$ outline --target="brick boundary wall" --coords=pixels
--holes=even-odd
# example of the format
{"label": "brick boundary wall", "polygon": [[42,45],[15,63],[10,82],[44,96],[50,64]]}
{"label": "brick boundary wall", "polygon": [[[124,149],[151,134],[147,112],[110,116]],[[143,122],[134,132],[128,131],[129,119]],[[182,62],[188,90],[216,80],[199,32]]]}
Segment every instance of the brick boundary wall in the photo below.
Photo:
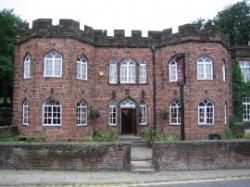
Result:
{"label": "brick boundary wall", "polygon": [[32,170],[30,169],[47,170],[90,171],[130,171],[130,144],[112,143],[76,143],[68,142],[66,143],[0,143],[0,169],[25,169]]}
{"label": "brick boundary wall", "polygon": [[0,135],[9,136],[17,135],[18,133],[18,126],[16,125],[13,125],[9,126],[0,126]]}
{"label": "brick boundary wall", "polygon": [[220,169],[250,169],[250,141],[231,141],[188,141],[184,142],[164,143],[158,142],[153,144],[153,165],[157,171],[170,171],[193,170],[197,170]]}

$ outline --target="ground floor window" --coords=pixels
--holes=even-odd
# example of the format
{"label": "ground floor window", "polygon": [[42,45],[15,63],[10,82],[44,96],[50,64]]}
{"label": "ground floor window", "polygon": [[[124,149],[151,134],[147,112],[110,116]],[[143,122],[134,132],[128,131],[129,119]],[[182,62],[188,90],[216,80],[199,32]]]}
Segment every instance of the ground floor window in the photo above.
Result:
{"label": "ground floor window", "polygon": [[246,97],[244,98],[243,99],[243,121],[250,121],[250,97]]}
{"label": "ground floor window", "polygon": [[140,108],[139,121],[141,125],[146,125],[147,121],[147,107],[145,103],[141,103],[140,106]]}
{"label": "ground floor window", "polygon": [[169,109],[170,107],[170,124],[173,125],[180,125],[181,121],[181,106],[179,101],[177,100],[171,103]]}
{"label": "ground floor window", "polygon": [[198,124],[201,125],[212,125],[214,122],[214,108],[213,104],[209,101],[207,100],[205,100],[199,104],[198,109]]}
{"label": "ground floor window", "polygon": [[76,111],[76,122],[77,126],[82,126],[87,125],[87,106],[85,102],[81,101],[78,104],[77,102]]}
{"label": "ground floor window", "polygon": [[28,125],[29,123],[29,103],[26,99],[23,103],[23,125]]}
{"label": "ground floor window", "polygon": [[115,102],[113,101],[111,101],[109,105],[109,111],[108,116],[109,114],[109,120],[108,118],[109,122],[109,125],[113,125],[112,126],[117,124],[117,106]]}
{"label": "ground floor window", "polygon": [[61,104],[57,101],[53,100],[49,100],[49,101],[44,102],[43,107],[43,125],[46,126],[57,126],[61,125],[61,118],[62,108]]}

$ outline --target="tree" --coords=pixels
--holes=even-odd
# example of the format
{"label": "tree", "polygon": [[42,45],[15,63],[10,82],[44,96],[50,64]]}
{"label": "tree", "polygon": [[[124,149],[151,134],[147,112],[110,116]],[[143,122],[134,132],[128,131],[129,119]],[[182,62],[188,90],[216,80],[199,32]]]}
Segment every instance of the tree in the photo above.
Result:
{"label": "tree", "polygon": [[7,10],[5,9],[0,12],[0,83],[1,81],[0,88],[0,98],[4,98],[5,101],[12,96],[12,83],[13,69],[14,55],[15,37],[18,30],[21,26],[23,22],[20,18],[13,13],[13,10]]}
{"label": "tree", "polygon": [[250,39],[250,5],[248,4],[248,0],[244,0],[233,5],[219,12],[218,13],[214,19],[214,21],[215,25],[219,27],[222,33],[227,34],[229,35],[230,45],[234,46],[242,44],[247,44]]}

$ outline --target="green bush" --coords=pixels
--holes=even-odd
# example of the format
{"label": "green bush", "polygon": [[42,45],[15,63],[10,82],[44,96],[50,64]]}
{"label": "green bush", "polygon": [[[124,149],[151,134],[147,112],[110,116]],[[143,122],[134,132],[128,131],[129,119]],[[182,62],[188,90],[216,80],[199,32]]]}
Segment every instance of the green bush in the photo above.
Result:
{"label": "green bush", "polygon": [[154,127],[148,127],[145,129],[144,136],[144,137],[147,141],[152,142],[153,142],[156,136],[156,131],[152,128]]}

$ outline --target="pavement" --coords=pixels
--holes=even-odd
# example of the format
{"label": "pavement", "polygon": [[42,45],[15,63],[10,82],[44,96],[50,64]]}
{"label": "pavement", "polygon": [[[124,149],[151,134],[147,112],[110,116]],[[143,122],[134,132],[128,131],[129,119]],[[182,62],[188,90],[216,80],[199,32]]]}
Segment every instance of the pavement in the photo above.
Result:
{"label": "pavement", "polygon": [[203,181],[234,180],[250,180],[250,169],[238,169],[236,170],[216,170],[194,171],[159,172],[147,173],[118,172],[82,172],[60,171],[52,171],[30,170],[0,170],[0,186],[52,186],[65,186],[107,186],[111,187],[120,186],[150,186],[171,184],[182,183],[190,183]]}

